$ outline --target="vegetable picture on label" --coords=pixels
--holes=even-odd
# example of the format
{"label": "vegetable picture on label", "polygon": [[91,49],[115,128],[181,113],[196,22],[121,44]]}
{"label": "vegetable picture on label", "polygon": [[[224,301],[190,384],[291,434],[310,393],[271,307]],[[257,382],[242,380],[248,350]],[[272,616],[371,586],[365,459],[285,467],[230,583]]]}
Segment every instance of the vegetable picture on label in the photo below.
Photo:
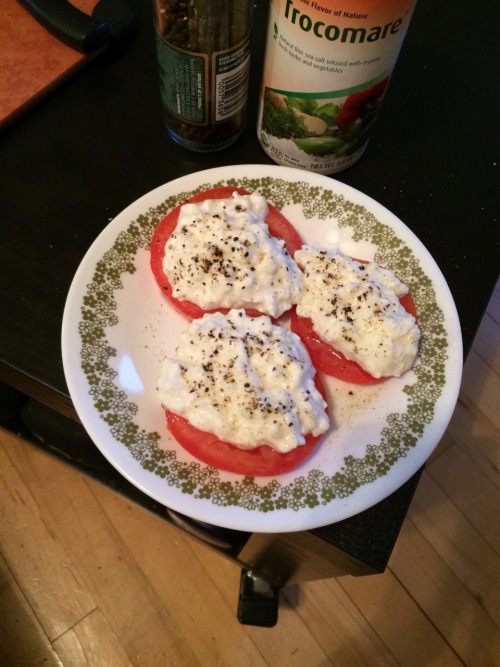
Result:
{"label": "vegetable picture on label", "polygon": [[366,89],[347,96],[343,102],[334,97],[330,100],[316,99],[313,94],[296,96],[292,93],[283,93],[267,88],[264,99],[262,122],[262,130],[268,135],[281,139],[290,139],[298,149],[307,154],[315,156],[350,156],[363,147],[367,140],[377,117],[382,100],[390,78],[386,77],[381,81]]}

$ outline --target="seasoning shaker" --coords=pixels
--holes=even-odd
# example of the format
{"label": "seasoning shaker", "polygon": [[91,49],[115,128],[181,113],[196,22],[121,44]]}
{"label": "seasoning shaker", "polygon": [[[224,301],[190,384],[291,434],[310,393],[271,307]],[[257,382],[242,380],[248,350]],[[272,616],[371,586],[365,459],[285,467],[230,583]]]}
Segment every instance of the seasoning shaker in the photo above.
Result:
{"label": "seasoning shaker", "polygon": [[270,158],[279,164],[331,175],[350,167],[363,155],[370,137],[412,16],[417,0],[270,0],[270,6],[257,131],[261,146]]}
{"label": "seasoning shaker", "polygon": [[160,77],[160,89],[164,119],[169,135],[179,144],[194,151],[205,152],[221,150],[234,143],[244,129],[245,122],[250,62],[250,38],[253,4],[252,0],[153,0],[157,53]]}

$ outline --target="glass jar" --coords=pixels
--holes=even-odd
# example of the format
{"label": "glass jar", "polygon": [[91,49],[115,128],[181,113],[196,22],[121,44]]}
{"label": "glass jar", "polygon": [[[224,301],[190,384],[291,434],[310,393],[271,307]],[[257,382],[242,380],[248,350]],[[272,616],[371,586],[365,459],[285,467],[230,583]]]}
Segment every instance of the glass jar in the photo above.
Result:
{"label": "glass jar", "polygon": [[249,0],[154,0],[154,14],[157,51],[160,75],[160,88],[164,118],[170,136],[178,143],[191,150],[204,152],[220,150],[232,144],[242,132],[245,122],[250,62],[250,35],[253,3]]}

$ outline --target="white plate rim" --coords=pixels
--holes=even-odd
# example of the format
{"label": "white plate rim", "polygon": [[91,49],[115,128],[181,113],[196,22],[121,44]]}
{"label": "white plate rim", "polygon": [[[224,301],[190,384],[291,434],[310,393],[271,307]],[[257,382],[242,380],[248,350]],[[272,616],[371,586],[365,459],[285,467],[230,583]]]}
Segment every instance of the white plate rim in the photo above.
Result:
{"label": "white plate rim", "polygon": [[[211,169],[181,177],[156,188],[131,204],[108,224],[91,246],[79,266],[68,293],[62,322],[62,345],[63,365],[69,392],[81,421],[100,450],[125,478],[157,501],[194,519],[227,528],[252,532],[289,532],[314,528],[345,519],[381,501],[407,481],[426,461],[446,429],[454,409],[460,387],[462,363],[462,345],[458,317],[451,293],[438,266],[415,234],[384,206],[350,186],[329,177],[289,168],[269,165],[238,165]],[[432,293],[446,323],[444,336],[446,345],[445,379],[434,407],[436,413],[430,423],[424,426],[425,434],[398,456],[387,472],[340,496],[328,500],[329,487],[320,479],[308,476],[301,493],[307,494],[307,488],[317,498],[308,505],[304,501],[278,508],[291,499],[272,486],[275,481],[279,487],[281,480],[264,480],[265,495],[259,496],[263,480],[255,480],[243,500],[246,505],[232,505],[230,496],[215,501],[168,484],[156,473],[144,467],[110,432],[89,395],[88,375],[82,369],[82,359],[75,363],[75,349],[81,342],[78,326],[82,311],[82,300],[98,262],[117,239],[141,215],[153,213],[157,217],[168,198],[181,198],[198,188],[209,187],[220,182],[244,184],[259,183],[263,191],[285,188],[286,197],[298,197],[299,203],[288,202],[288,206],[307,206],[300,200],[301,192],[331,194],[344,200],[349,215],[375,219],[370,224],[394,231],[402,247],[417,255],[417,264],[424,263],[423,273],[429,280],[428,294]],[[233,484],[233,477],[223,478],[214,484]]]}

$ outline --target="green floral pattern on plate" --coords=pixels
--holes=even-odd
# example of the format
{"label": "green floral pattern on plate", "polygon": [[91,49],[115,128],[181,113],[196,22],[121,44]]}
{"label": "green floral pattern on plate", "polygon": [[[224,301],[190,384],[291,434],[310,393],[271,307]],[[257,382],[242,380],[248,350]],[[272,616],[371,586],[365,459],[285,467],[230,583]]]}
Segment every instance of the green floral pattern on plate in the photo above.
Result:
{"label": "green floral pattern on plate", "polygon": [[[83,300],[79,330],[82,345],[81,363],[96,410],[107,425],[114,440],[125,446],[142,467],[182,492],[222,507],[233,506],[266,513],[286,509],[299,510],[327,504],[335,499],[348,497],[357,489],[381,477],[416,444],[434,418],[435,405],[445,386],[445,362],[448,343],[443,314],[437,303],[432,284],[411,250],[389,225],[384,224],[363,206],[352,202],[328,189],[301,181],[266,178],[228,180],[204,184],[194,190],[179,193],[139,216],[116,239],[112,246],[97,263]],[[156,225],[167,212],[194,194],[218,185],[239,185],[251,191],[259,191],[279,209],[289,204],[300,204],[305,218],[334,218],[339,226],[351,228],[354,241],[369,241],[377,247],[376,260],[392,268],[408,285],[417,307],[422,334],[419,359],[413,370],[416,380],[403,388],[407,398],[406,413],[389,413],[378,444],[368,444],[363,457],[346,456],[341,469],[331,476],[313,468],[306,476],[295,477],[290,484],[282,484],[276,479],[256,481],[252,476],[229,482],[218,470],[196,462],[188,463],[178,460],[176,451],[160,448],[160,433],[144,430],[136,421],[138,407],[115,383],[116,372],[109,363],[117,351],[107,342],[106,329],[118,324],[116,290],[123,289],[122,276],[136,272],[134,258],[139,249],[148,249]]]}

